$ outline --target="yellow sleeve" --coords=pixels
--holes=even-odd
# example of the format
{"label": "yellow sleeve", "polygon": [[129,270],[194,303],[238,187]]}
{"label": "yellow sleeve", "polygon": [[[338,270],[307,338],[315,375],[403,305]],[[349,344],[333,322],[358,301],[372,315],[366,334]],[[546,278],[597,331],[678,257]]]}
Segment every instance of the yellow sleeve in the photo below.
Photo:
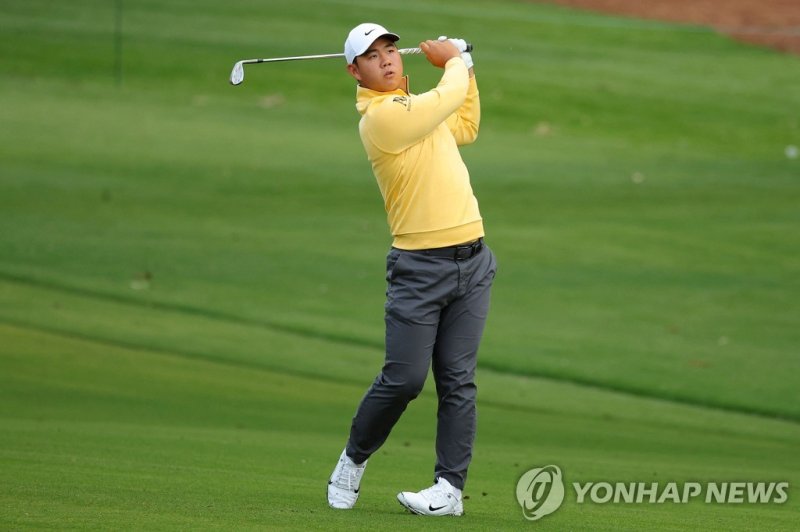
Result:
{"label": "yellow sleeve", "polygon": [[465,101],[456,112],[451,115],[447,120],[447,124],[456,141],[457,145],[462,145],[469,144],[475,141],[478,135],[480,120],[480,105],[479,94],[475,78],[474,76],[469,79],[469,85]]}
{"label": "yellow sleeve", "polygon": [[368,117],[369,124],[367,128],[371,140],[380,150],[390,153],[399,153],[428,135],[461,107],[465,100],[469,86],[469,78],[466,66],[460,57],[453,57],[446,63],[443,75],[437,87],[425,93],[406,97],[400,96],[385,99]]}

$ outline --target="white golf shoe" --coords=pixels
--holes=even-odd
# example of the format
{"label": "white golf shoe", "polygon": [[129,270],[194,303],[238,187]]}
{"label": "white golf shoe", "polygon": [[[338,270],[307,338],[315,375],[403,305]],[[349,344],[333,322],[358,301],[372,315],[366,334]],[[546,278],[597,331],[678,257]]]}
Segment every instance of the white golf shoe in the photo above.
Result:
{"label": "white golf shoe", "polygon": [[366,461],[361,464],[355,464],[346,454],[346,450],[343,450],[341,455],[328,483],[327,490],[327,496],[330,507],[337,509],[352,509],[359,497],[360,482],[368,462]]}
{"label": "white golf shoe", "polygon": [[459,516],[463,514],[462,491],[452,486],[445,478],[437,478],[434,485],[419,492],[402,492],[397,495],[398,500],[402,505],[415,514],[435,516]]}

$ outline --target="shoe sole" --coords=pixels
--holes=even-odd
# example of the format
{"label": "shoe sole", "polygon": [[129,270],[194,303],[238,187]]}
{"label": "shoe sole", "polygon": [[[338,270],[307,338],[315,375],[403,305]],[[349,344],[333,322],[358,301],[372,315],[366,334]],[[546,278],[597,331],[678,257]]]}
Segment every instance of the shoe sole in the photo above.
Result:
{"label": "shoe sole", "polygon": [[442,514],[436,514],[426,513],[418,510],[409,505],[401,493],[397,495],[398,502],[405,508],[415,515],[420,515],[438,517],[448,517],[446,516],[458,517],[463,515],[463,510],[460,512],[454,511],[450,513]]}

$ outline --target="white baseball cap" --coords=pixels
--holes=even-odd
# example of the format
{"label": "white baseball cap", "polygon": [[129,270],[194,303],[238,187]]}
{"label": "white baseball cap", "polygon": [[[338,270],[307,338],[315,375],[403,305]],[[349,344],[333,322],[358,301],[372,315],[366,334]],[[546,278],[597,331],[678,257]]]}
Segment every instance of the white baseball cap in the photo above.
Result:
{"label": "white baseball cap", "polygon": [[373,23],[362,23],[351,30],[344,44],[344,53],[348,64],[352,64],[356,57],[364,53],[374,41],[381,37],[387,37],[396,42],[400,37],[396,34],[389,31],[381,25]]}

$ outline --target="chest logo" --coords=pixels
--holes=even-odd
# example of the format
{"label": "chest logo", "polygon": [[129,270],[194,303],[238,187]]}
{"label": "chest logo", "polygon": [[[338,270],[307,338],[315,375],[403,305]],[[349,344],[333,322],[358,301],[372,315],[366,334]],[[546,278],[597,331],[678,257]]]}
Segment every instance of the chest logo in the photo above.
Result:
{"label": "chest logo", "polygon": [[406,107],[406,109],[410,111],[411,99],[405,96],[395,96],[392,101],[395,102],[399,103],[404,106]]}

